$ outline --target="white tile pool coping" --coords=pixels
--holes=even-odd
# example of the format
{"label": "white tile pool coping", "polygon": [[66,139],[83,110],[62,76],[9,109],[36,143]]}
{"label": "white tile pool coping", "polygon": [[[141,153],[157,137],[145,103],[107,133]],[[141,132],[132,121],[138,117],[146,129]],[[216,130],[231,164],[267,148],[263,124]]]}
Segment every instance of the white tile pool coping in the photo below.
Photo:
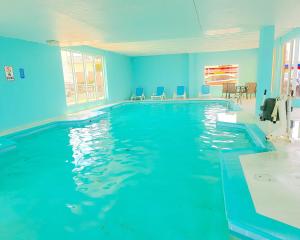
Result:
{"label": "white tile pool coping", "polygon": [[123,101],[121,102],[117,102],[112,104],[102,105],[87,109],[87,110],[76,112],[45,120],[29,124],[23,125],[19,127],[14,128],[3,131],[0,131],[0,137],[18,132],[32,128],[55,122],[64,121],[72,121],[88,119],[97,115],[94,111],[103,109],[124,103],[128,102],[130,101]]}
{"label": "white tile pool coping", "polygon": [[[22,126],[10,129],[4,131],[0,131],[0,137],[3,136],[15,133],[32,128],[55,122],[66,121],[78,121],[87,119],[99,115],[94,111],[104,109],[122,104],[127,103],[132,103],[133,101],[128,100],[126,101],[121,101],[110,104],[101,105],[90,108],[86,110],[76,112],[44,120],[29,124],[22,125]],[[161,101],[162,100],[154,100],[134,101],[137,102],[160,102],[162,103],[167,102],[184,101],[188,101],[215,100],[225,100],[221,98],[205,98],[201,99],[197,98],[193,99],[189,98],[191,99],[169,99]]]}
{"label": "white tile pool coping", "polygon": [[[279,142],[273,142],[276,150],[271,152],[259,153],[244,155],[240,156],[240,161],[255,208],[258,213],[270,218],[300,229],[300,143],[291,144]],[[63,116],[8,130],[0,132],[0,137],[6,135],[12,134],[17,132],[55,122],[66,121],[78,121],[92,118],[100,114],[94,111],[99,110],[125,103],[132,101],[123,101],[112,104],[99,106],[94,108]],[[257,124],[263,131],[268,132],[273,126],[259,122],[251,112],[247,109],[240,110],[242,111],[219,115],[219,121]],[[223,99],[207,98],[206,100],[225,100]],[[194,100],[201,101],[201,99],[188,99],[188,101]],[[169,102],[175,100],[166,100]]]}

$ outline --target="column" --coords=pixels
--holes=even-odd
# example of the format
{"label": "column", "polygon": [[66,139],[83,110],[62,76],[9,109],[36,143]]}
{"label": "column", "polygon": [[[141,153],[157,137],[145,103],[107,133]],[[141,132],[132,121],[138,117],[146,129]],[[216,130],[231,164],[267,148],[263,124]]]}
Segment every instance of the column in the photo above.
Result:
{"label": "column", "polygon": [[257,85],[256,108],[256,114],[258,115],[260,111],[260,107],[262,104],[263,99],[264,91],[267,90],[267,96],[265,97],[270,97],[271,91],[272,74],[273,60],[274,37],[275,37],[275,26],[266,26],[261,28],[260,32],[259,47],[258,54],[257,77]]}

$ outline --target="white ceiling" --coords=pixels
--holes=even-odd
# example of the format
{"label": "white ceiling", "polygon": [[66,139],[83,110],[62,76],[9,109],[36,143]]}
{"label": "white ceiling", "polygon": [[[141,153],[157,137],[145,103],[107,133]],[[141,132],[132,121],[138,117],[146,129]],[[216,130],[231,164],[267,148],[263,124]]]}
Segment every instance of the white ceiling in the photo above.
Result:
{"label": "white ceiling", "polygon": [[[265,25],[275,25],[277,37],[292,28],[300,26],[300,0],[170,0],[21,0],[1,0],[0,35],[45,43],[46,40],[53,39],[58,40],[63,46],[72,45],[88,45],[131,55],[143,55],[208,51],[218,51],[253,48],[258,46],[259,29]],[[240,29],[240,32],[209,36],[205,32],[210,31],[223,32]]]}

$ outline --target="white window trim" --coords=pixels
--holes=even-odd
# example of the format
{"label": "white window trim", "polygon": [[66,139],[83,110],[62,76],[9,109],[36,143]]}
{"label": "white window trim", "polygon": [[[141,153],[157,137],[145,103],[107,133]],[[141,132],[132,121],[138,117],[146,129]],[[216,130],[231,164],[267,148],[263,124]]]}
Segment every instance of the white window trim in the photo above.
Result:
{"label": "white window trim", "polygon": [[[67,103],[68,106],[75,106],[82,105],[95,102],[102,101],[108,98],[107,89],[106,66],[104,58],[104,56],[100,55],[86,53],[74,50],[66,49],[61,49],[61,51],[69,52],[70,54],[71,63],[72,71],[73,82],[75,94],[74,95],[74,103]],[[82,103],[78,103],[78,91],[77,80],[75,72],[74,63],[74,53],[76,54],[80,54],[82,55],[83,67],[84,75],[83,73],[86,90],[85,94],[86,96],[86,102]],[[88,96],[87,87],[88,83],[87,80],[86,65],[85,58],[88,57],[92,57],[93,59],[94,76],[95,92],[96,96],[94,97],[97,99],[90,100]],[[96,82],[96,72],[95,63],[96,59],[100,59],[102,66],[103,89],[103,96],[99,96],[99,88]]]}

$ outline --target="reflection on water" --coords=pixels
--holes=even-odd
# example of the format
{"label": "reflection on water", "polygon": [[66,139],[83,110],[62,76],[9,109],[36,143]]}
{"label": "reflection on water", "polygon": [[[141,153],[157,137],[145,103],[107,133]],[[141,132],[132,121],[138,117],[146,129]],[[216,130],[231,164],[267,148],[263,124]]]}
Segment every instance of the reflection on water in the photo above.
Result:
{"label": "reflection on water", "polygon": [[129,148],[119,147],[117,146],[121,145],[116,143],[117,139],[112,136],[112,132],[110,118],[103,119],[98,123],[87,126],[83,128],[75,128],[70,130],[70,144],[72,145],[73,153],[73,161],[74,167],[73,171],[74,175],[73,179],[77,186],[77,190],[91,197],[97,198],[114,193],[125,183],[127,179],[137,173],[138,168],[137,168],[134,160],[129,153]]}
{"label": "reflection on water", "polygon": [[[69,135],[73,153],[74,175],[73,179],[77,187],[77,191],[94,198],[98,198],[116,193],[126,182],[126,180],[138,173],[146,172],[150,170],[143,169],[138,153],[142,153],[141,156],[147,156],[145,152],[148,146],[148,154],[152,149],[152,153],[159,148],[159,142],[154,139],[166,140],[171,142],[164,142],[161,146],[166,149],[176,147],[176,141],[170,139],[168,134],[178,131],[184,139],[187,134],[187,138],[192,137],[189,132],[182,132],[176,127],[181,117],[179,113],[177,113],[178,122],[161,122],[158,126],[155,119],[147,119],[144,124],[131,121],[124,125],[125,119],[118,121],[114,118],[114,126],[112,126],[112,116],[109,114],[99,122],[79,128],[72,128]],[[241,132],[235,132],[219,131],[216,127],[217,115],[226,111],[225,107],[218,105],[208,105],[198,112],[194,112],[189,109],[185,109],[187,113],[183,112],[184,120],[191,126],[197,126],[198,136],[198,148],[203,155],[211,158],[213,151],[220,149],[230,149],[236,145],[232,144],[236,141],[243,141],[240,145],[247,145],[248,141]],[[128,129],[138,129],[137,131],[133,131],[126,137]],[[74,212],[79,212],[77,208],[68,206]],[[198,118],[192,115],[202,113]],[[119,134],[124,133],[122,137],[120,135],[114,136],[114,134]],[[159,132],[160,127],[165,132]],[[169,115],[171,120],[175,116]],[[145,134],[142,137],[138,132]],[[182,110],[181,107],[175,110]],[[139,148],[139,144],[144,146]],[[190,132],[194,131],[191,127]],[[181,140],[178,144],[182,145]],[[149,111],[150,116],[152,111]]]}
{"label": "reflection on water", "polygon": [[[229,115],[223,107],[218,106],[209,106],[204,107],[204,115],[202,119],[202,123],[204,126],[205,131],[201,131],[199,138],[199,148],[204,149],[228,150],[236,148],[240,146],[247,147],[252,147],[245,133],[237,130],[235,131],[229,130],[231,131],[226,131],[225,129],[219,130],[216,126],[217,121],[220,116],[225,116]],[[203,129],[203,125],[201,128]]]}

